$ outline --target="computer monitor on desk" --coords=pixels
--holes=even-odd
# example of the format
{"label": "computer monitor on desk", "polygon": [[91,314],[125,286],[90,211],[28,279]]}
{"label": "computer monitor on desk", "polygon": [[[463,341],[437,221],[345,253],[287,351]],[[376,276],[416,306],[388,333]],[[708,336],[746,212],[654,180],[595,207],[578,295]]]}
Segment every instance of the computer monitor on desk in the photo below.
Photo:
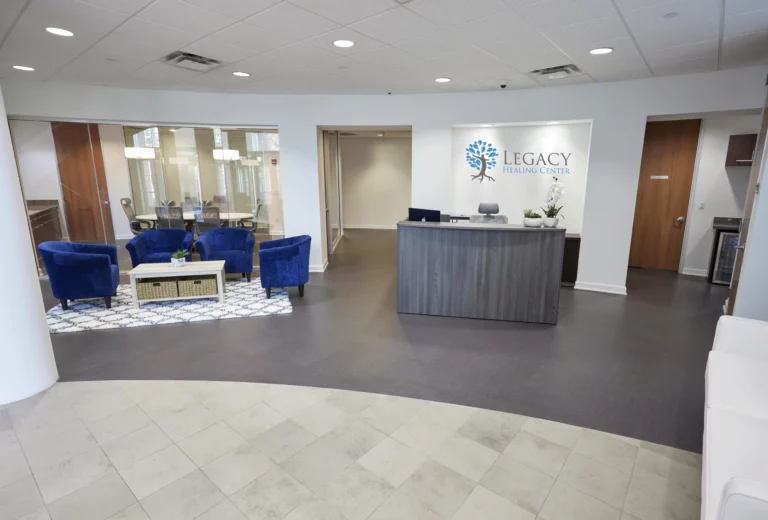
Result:
{"label": "computer monitor on desk", "polygon": [[415,208],[409,208],[408,219],[410,221],[435,222],[441,222],[441,216],[440,211],[436,210],[432,210]]}

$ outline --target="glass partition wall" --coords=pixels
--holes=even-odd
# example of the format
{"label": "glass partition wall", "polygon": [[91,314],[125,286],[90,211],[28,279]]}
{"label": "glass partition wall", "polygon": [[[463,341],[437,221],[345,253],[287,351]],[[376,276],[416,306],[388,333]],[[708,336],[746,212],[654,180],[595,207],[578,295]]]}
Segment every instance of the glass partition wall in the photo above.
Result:
{"label": "glass partition wall", "polygon": [[282,208],[279,167],[279,138],[276,130],[216,128],[204,128],[125,126],[125,154],[128,162],[134,207],[138,220],[154,220],[157,208],[167,205],[183,208],[185,220],[192,221],[195,210],[205,206],[218,208],[224,225],[248,227],[257,235],[257,241],[283,237]]}

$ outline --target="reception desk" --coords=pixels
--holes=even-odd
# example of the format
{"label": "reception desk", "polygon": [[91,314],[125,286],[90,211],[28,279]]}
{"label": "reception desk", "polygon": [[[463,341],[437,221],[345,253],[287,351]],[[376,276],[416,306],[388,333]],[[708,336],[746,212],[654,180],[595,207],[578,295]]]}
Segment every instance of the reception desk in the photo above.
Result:
{"label": "reception desk", "polygon": [[560,285],[565,239],[565,228],[528,228],[516,225],[460,222],[405,222],[398,223],[398,312],[405,313],[553,324],[557,322]]}

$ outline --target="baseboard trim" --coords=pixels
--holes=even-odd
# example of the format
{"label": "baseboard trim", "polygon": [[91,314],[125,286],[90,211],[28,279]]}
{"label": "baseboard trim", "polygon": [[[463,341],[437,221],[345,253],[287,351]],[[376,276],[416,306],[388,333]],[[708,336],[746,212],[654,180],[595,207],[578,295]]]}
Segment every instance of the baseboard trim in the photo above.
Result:
{"label": "baseboard trim", "polygon": [[350,225],[344,224],[344,229],[366,229],[379,230],[383,229],[390,230],[397,230],[397,224],[391,225]]}
{"label": "baseboard trim", "polygon": [[708,275],[708,271],[703,269],[683,268],[680,272],[681,274],[686,275],[696,276],[703,277],[707,277]]}
{"label": "baseboard trim", "polygon": [[576,281],[574,288],[578,290],[582,290],[627,296],[626,285],[617,285]]}
{"label": "baseboard trim", "polygon": [[326,269],[328,265],[328,261],[326,260],[322,266],[314,265],[315,266],[311,265],[309,267],[309,272],[320,273],[324,272]]}

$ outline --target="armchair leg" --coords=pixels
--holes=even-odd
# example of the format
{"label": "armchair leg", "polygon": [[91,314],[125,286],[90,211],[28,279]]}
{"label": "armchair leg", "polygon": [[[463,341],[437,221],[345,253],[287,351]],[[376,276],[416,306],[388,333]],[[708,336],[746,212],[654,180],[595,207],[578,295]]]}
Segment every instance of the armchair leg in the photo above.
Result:
{"label": "armchair leg", "polygon": [[302,297],[304,296],[304,284],[302,284],[298,286],[299,292],[299,296]]}
{"label": "armchair leg", "polygon": [[108,296],[104,298],[105,300],[105,304],[107,309],[111,309],[111,297]]}
{"label": "armchair leg", "polygon": [[246,273],[246,277],[248,283],[249,282],[251,281],[251,273]]}
{"label": "armchair leg", "polygon": [[265,291],[266,291],[266,295],[268,299],[271,298],[271,288],[266,288]]}
{"label": "armchair leg", "polygon": [[61,306],[63,310],[68,310],[68,300],[66,299],[61,299],[60,302],[61,302]]}

